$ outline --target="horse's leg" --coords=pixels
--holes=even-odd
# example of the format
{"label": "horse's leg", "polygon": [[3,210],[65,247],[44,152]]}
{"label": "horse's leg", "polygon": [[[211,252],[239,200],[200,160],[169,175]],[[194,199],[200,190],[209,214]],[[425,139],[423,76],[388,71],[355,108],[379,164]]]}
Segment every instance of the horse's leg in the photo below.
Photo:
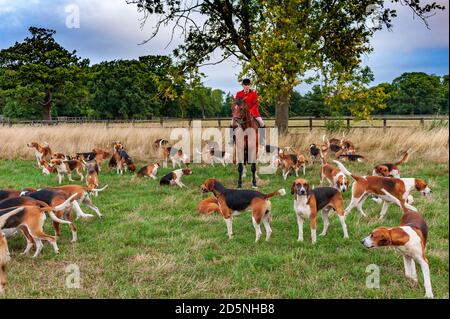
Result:
{"label": "horse's leg", "polygon": [[243,163],[238,163],[238,173],[239,171],[238,186],[236,187],[241,188],[242,188],[242,180],[243,166],[244,168]]}
{"label": "horse's leg", "polygon": [[257,188],[256,177],[256,163],[252,163],[251,165],[252,177],[252,186],[253,188]]}

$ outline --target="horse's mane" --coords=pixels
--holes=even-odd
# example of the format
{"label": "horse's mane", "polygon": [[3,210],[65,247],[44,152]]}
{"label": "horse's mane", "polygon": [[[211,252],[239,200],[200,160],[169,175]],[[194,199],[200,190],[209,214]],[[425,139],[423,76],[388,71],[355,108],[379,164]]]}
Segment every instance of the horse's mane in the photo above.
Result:
{"label": "horse's mane", "polygon": [[235,100],[235,103],[236,105],[241,106],[244,102],[243,98],[239,97]]}

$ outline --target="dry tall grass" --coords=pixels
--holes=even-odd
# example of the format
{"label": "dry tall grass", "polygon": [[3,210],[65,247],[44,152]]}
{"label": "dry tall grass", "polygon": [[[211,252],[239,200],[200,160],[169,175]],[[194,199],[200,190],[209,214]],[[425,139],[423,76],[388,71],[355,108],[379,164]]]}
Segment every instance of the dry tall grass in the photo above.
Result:
{"label": "dry tall grass", "polygon": [[[97,125],[62,125],[53,127],[0,127],[0,159],[34,159],[34,152],[25,145],[29,142],[36,141],[40,143],[48,142],[54,152],[58,151],[68,154],[84,151],[89,151],[96,147],[110,149],[111,141],[119,140],[123,142],[132,157],[139,161],[149,161],[155,157],[152,147],[152,142],[158,138],[169,138],[171,129],[131,127],[127,128],[108,128]],[[449,156],[449,133],[448,128],[429,130],[417,128],[392,128],[385,131],[381,129],[355,129],[346,133],[346,137],[353,141],[359,153],[374,162],[396,160],[402,151],[411,148],[413,152],[412,158],[436,162],[448,162]],[[321,130],[313,130],[313,131],[293,133],[281,138],[279,142],[279,146],[291,146],[306,154],[310,143],[322,144],[322,137],[325,132]],[[333,136],[340,138],[340,133]],[[334,137],[328,133],[328,137]],[[228,137],[224,135],[226,142]]]}

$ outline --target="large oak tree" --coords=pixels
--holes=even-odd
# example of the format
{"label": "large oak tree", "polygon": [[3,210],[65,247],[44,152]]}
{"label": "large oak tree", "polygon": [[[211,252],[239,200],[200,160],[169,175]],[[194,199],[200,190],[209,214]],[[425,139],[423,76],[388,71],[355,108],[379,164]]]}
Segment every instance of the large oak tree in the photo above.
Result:
{"label": "large oak tree", "polygon": [[57,43],[54,38],[55,31],[43,28],[29,27],[30,37],[25,38],[22,42],[17,42],[11,47],[0,51],[0,83],[1,95],[5,97],[7,107],[9,102],[14,106],[28,105],[28,110],[41,110],[43,120],[51,120],[52,114],[52,106],[56,103],[76,104],[88,95],[88,91],[82,84],[86,75],[85,71],[89,64],[89,60],[76,57],[76,51],[70,52]]}

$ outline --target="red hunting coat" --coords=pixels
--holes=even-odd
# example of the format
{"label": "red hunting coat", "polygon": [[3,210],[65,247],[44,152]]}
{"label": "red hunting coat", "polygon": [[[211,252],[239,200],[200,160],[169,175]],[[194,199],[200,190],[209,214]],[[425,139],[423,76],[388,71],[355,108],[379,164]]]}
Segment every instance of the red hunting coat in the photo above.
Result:
{"label": "red hunting coat", "polygon": [[246,102],[249,109],[250,113],[253,117],[261,117],[260,113],[259,112],[259,106],[258,97],[256,91],[250,89],[248,93],[245,93],[244,90],[238,91],[236,95],[236,99],[241,98]]}

